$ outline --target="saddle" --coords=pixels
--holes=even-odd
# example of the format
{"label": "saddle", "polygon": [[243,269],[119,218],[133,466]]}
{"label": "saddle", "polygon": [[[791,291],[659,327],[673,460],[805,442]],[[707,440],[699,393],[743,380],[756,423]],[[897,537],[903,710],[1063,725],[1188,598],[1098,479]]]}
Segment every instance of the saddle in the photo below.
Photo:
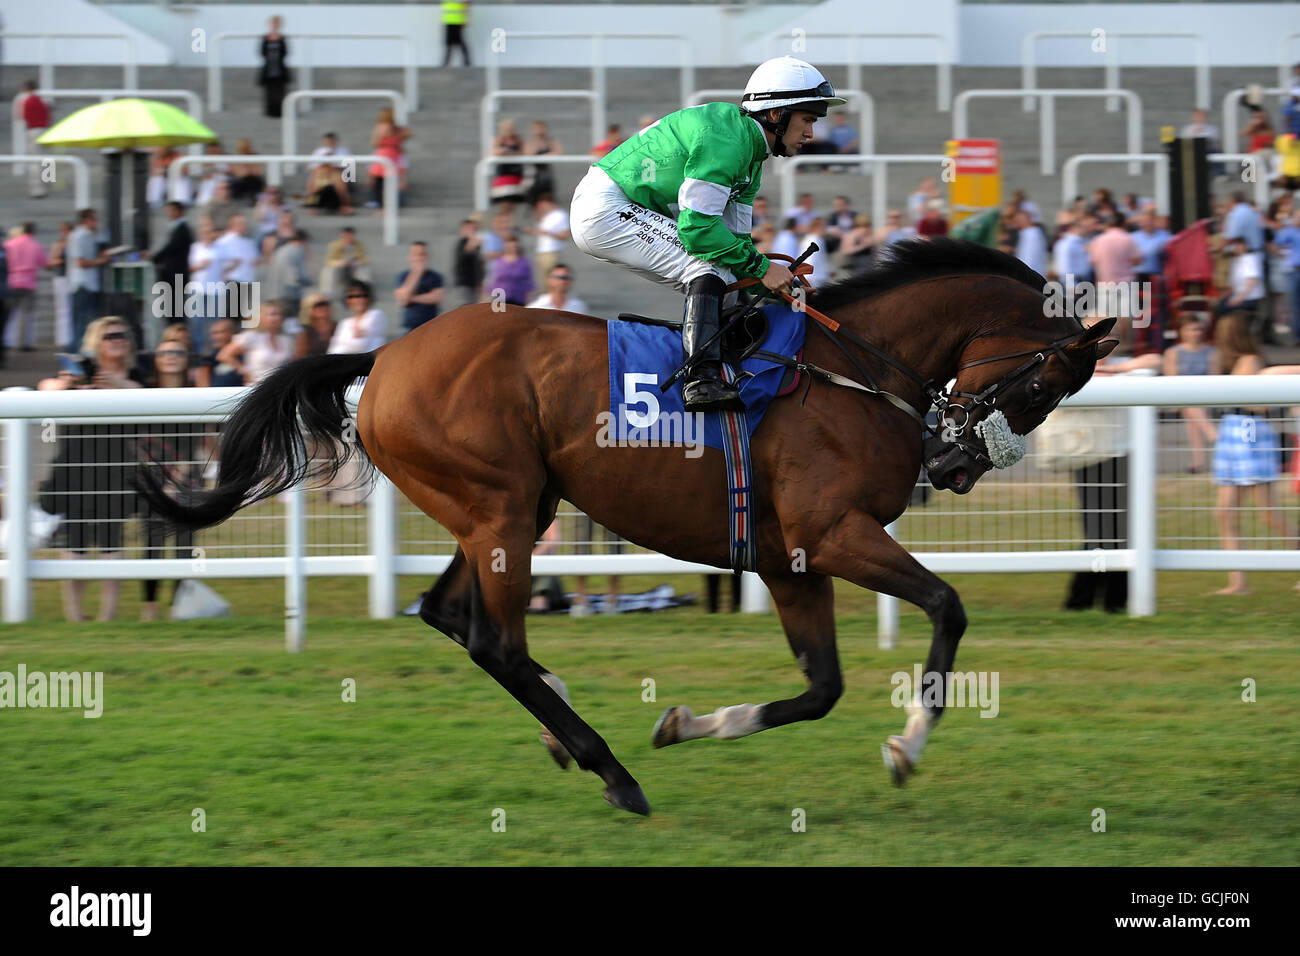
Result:
{"label": "saddle", "polygon": [[[738,313],[753,309],[744,319],[726,331],[722,338],[721,351],[723,362],[736,369],[760,347],[768,335],[768,318],[761,309],[754,308],[754,298],[740,291],[737,303],[722,310],[720,318],[720,328],[725,328]],[[680,333],[683,323],[680,319],[672,320],[630,313],[619,313],[616,320],[659,326],[676,330]]]}

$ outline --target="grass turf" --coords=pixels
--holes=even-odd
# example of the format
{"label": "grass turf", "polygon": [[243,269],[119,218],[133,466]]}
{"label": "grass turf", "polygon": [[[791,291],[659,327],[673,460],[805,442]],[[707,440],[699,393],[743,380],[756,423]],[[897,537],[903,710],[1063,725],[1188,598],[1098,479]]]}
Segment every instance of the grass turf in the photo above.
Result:
{"label": "grass turf", "polygon": [[[365,621],[362,582],[314,580],[306,651],[284,653],[278,582],[216,582],[242,616],[193,624],[9,625],[0,639],[0,669],[104,671],[104,716],[94,721],[73,710],[0,710],[2,864],[614,864],[618,865],[785,864],[1294,865],[1300,861],[1300,676],[1293,576],[1252,573],[1250,598],[1205,598],[1224,575],[1160,575],[1161,617],[1142,619],[1058,612],[1065,581],[1061,575],[952,576],[972,619],[957,659],[958,670],[999,672],[1000,714],[984,720],[976,709],[950,709],[932,736],[920,772],[904,790],[890,787],[878,747],[904,720],[891,703],[890,675],[924,659],[930,629],[920,612],[904,611],[899,649],[876,648],[873,596],[844,585],[837,590],[845,695],[828,717],[729,742],[702,740],[654,752],[648,734],[662,708],[681,702],[701,714],[721,705],[789,697],[803,686],[774,616],[704,615],[694,609],[614,618],[529,619],[533,655],[567,680],[577,711],[600,732],[646,791],[655,816],[644,820],[604,805],[599,780],[574,768],[558,771],[537,740],[535,721],[449,641],[413,619]],[[37,587],[38,614],[53,618],[58,599],[52,584]],[[1257,681],[1257,702],[1242,702],[1243,679]],[[356,703],[341,700],[345,678],[356,681]],[[191,829],[196,807],[206,814],[206,832]],[[1092,830],[1096,808],[1106,812],[1106,832]],[[796,809],[806,815],[806,833],[791,830]],[[655,681],[656,701],[643,701],[645,678]],[[128,585],[124,613],[133,614],[134,585]]]}

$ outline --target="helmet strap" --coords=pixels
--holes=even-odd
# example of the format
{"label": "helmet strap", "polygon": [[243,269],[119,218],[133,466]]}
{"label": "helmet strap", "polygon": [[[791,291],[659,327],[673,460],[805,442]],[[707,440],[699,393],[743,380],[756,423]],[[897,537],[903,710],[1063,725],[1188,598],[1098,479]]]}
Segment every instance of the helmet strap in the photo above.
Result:
{"label": "helmet strap", "polygon": [[760,126],[774,134],[774,140],[771,153],[775,156],[788,156],[789,152],[786,148],[783,141],[794,111],[789,106],[780,108],[780,112],[777,120],[773,121],[767,118],[765,111],[762,119],[758,120]]}

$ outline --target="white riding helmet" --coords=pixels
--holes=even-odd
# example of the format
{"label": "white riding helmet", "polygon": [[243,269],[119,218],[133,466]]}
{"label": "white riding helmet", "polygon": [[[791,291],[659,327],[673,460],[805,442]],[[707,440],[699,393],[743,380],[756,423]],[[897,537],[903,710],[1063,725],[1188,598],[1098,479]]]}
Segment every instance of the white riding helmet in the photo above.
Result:
{"label": "white riding helmet", "polygon": [[767,60],[758,66],[749,79],[742,98],[741,108],[752,113],[779,107],[796,107],[825,117],[828,107],[844,105],[846,101],[836,96],[833,88],[820,71],[805,61],[787,55]]}

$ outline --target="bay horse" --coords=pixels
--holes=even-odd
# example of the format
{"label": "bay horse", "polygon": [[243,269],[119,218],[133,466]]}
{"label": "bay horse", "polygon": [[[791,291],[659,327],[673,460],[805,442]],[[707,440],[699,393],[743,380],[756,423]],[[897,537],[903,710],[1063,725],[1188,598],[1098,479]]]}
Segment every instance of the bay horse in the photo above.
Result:
{"label": "bay horse", "polygon": [[[563,682],[529,657],[525,634],[532,548],[564,499],[630,542],[679,559],[723,567],[730,563],[724,456],[716,449],[688,458],[680,447],[600,447],[598,417],[609,408],[606,320],[579,314],[483,304],[455,308],[371,353],[313,356],[284,365],[250,391],[223,429],[217,485],[210,491],[182,493],[155,466],[143,466],[136,481],[153,507],[178,524],[198,528],[218,523],[246,505],[278,494],[307,477],[332,476],[351,453],[363,456],[459,542],[452,561],[423,600],[419,616],[452,639],[542,723],[543,738],[562,767],[570,758],[602,778],[609,804],[648,815],[646,796],[601,737],[571,709]],[[827,714],[842,693],[833,604],[832,577],[909,601],[925,611],[934,626],[923,684],[945,681],[968,621],[955,590],[919,564],[884,529],[904,512],[923,461],[923,422],[932,402],[941,402],[945,429],[924,440],[924,461],[933,487],[966,494],[993,463],[976,425],[1000,409],[1015,436],[1027,435],[1063,397],[1080,389],[1115,342],[1102,340],[1114,318],[1086,328],[1073,316],[1045,307],[1044,278],[1008,255],[970,243],[946,239],[899,243],[877,268],[810,292],[806,303],[841,325],[834,334],[807,334],[803,361],[861,384],[868,378],[882,394],[821,383],[801,401],[774,400],[752,442],[758,564],[807,687],[789,700],[731,706],[697,717],[687,706],[669,708],[652,732],[656,748],[699,737],[734,738]],[[881,748],[897,785],[914,770],[929,732],[943,713],[944,694],[926,693],[909,704],[905,729]],[[352,425],[344,392],[365,377],[354,428],[360,444],[343,440]],[[306,457],[308,443],[332,451],[314,465]]]}

